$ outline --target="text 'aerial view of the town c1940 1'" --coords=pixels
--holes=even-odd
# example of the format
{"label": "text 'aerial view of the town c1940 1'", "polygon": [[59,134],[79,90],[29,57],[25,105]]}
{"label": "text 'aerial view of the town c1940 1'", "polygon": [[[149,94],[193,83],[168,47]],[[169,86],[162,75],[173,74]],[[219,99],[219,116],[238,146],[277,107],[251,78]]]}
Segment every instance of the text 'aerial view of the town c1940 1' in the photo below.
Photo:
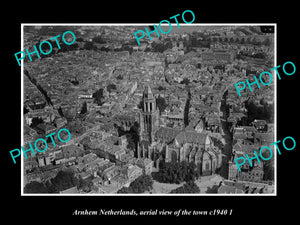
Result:
{"label": "text 'aerial view of the town c1940 1'", "polygon": [[[248,155],[273,142],[276,129],[274,122],[275,89],[273,84],[259,88],[253,86],[253,92],[246,88],[239,96],[234,85],[238,82],[252,77],[275,67],[275,33],[263,33],[259,25],[203,25],[183,26],[179,29],[174,25],[171,33],[158,35],[151,33],[152,41],[145,35],[138,46],[134,33],[150,25],[108,24],[54,25],[22,24],[23,49],[28,48],[32,53],[32,46],[46,40],[52,43],[53,49],[50,55],[31,54],[32,62],[26,57],[22,65],[23,143],[24,149],[29,149],[29,144],[40,138],[44,138],[48,144],[48,150],[35,153],[27,151],[27,159],[22,155],[22,195],[67,195],[156,195],[249,195],[253,194],[270,195],[276,193],[276,164],[273,159],[259,163],[253,161],[251,166],[248,161],[239,170],[235,161],[238,157]],[[71,30],[76,35],[76,41],[71,45],[64,44],[60,37],[55,40],[50,38]],[[56,135],[44,137],[63,128],[68,129],[72,137],[67,143],[59,142]]]}

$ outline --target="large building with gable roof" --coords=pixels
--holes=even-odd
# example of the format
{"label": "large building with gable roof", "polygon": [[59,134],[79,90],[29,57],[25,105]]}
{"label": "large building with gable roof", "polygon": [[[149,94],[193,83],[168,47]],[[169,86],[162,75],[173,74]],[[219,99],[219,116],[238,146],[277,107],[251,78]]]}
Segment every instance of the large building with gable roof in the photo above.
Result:
{"label": "large building with gable roof", "polygon": [[159,120],[160,122],[159,112],[156,106],[156,99],[149,85],[148,85],[143,92],[142,107],[140,114],[140,138],[137,156],[140,158],[149,158],[155,162],[156,168],[158,168],[158,164],[160,160],[164,160],[167,162],[180,162],[185,161],[190,162],[194,162],[200,170],[200,175],[210,175],[215,173],[217,169],[221,167],[222,161],[222,156],[221,151],[218,147],[214,146],[213,142],[210,137],[206,134],[196,132],[193,128],[187,127],[184,129],[179,129],[167,127],[160,127]]}

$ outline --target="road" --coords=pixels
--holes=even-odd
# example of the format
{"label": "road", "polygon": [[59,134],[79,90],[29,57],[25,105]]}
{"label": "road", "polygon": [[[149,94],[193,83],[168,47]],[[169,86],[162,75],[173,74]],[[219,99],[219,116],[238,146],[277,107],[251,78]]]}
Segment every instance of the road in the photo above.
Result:
{"label": "road", "polygon": [[228,128],[227,123],[227,119],[228,115],[226,112],[226,98],[224,97],[225,93],[225,91],[224,90],[223,94],[220,107],[220,110],[223,114],[223,118],[219,119],[221,120],[222,131],[223,131],[222,135],[225,140],[225,144],[223,150],[222,148],[222,152],[225,156],[222,159],[222,165],[220,170],[220,174],[223,178],[227,179],[228,177],[228,169],[229,171],[228,164],[228,160],[230,159],[232,152],[232,136]]}
{"label": "road", "polygon": [[66,144],[60,146],[62,147],[77,143],[79,143],[83,138],[87,136],[92,132],[98,129],[99,129],[100,125],[97,125],[88,130],[83,134],[74,138],[71,138],[71,140],[67,142],[66,143]]}

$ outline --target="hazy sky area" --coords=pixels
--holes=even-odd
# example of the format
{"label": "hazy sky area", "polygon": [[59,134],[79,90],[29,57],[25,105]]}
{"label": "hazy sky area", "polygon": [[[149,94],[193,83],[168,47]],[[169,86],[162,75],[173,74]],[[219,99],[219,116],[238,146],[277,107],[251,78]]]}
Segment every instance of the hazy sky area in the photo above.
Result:
{"label": "hazy sky area", "polygon": [[171,32],[182,33],[192,33],[193,31],[201,29],[202,30],[210,29],[213,27],[211,26],[200,26],[202,25],[194,26],[190,26],[182,24],[180,24],[180,28],[177,27],[177,24],[172,24],[172,28]]}
{"label": "hazy sky area", "polygon": [[[187,24],[181,23],[179,23],[180,27],[179,29],[176,23],[175,23],[173,24],[172,25],[172,30],[169,32],[176,33],[191,33],[196,30],[197,32],[199,29],[204,31],[210,29],[223,28],[227,26],[214,26],[196,25],[192,25],[192,26]],[[162,28],[164,31],[168,31],[169,27],[169,25],[167,24],[162,24]]]}

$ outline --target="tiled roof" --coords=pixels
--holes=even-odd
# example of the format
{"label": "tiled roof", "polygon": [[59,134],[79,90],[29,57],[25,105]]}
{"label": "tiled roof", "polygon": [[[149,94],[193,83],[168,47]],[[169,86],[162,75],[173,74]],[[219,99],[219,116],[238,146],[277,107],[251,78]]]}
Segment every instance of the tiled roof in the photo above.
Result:
{"label": "tiled roof", "polygon": [[274,134],[272,133],[256,133],[254,134],[255,138],[256,138],[263,142],[267,142],[272,143],[274,140]]}
{"label": "tiled roof", "polygon": [[164,127],[160,127],[155,134],[155,137],[161,139],[167,140],[169,141],[173,140],[176,136],[177,135],[179,134],[181,130],[172,128]]}
{"label": "tiled roof", "polygon": [[259,147],[254,145],[245,145],[240,143],[236,143],[233,147],[234,152],[235,151],[242,152],[246,154],[253,153],[255,151],[259,150]]}
{"label": "tiled roof", "polygon": [[189,143],[198,144],[204,145],[207,135],[205,134],[195,132],[191,131],[182,131],[175,137],[176,141],[181,145],[185,143]]}

